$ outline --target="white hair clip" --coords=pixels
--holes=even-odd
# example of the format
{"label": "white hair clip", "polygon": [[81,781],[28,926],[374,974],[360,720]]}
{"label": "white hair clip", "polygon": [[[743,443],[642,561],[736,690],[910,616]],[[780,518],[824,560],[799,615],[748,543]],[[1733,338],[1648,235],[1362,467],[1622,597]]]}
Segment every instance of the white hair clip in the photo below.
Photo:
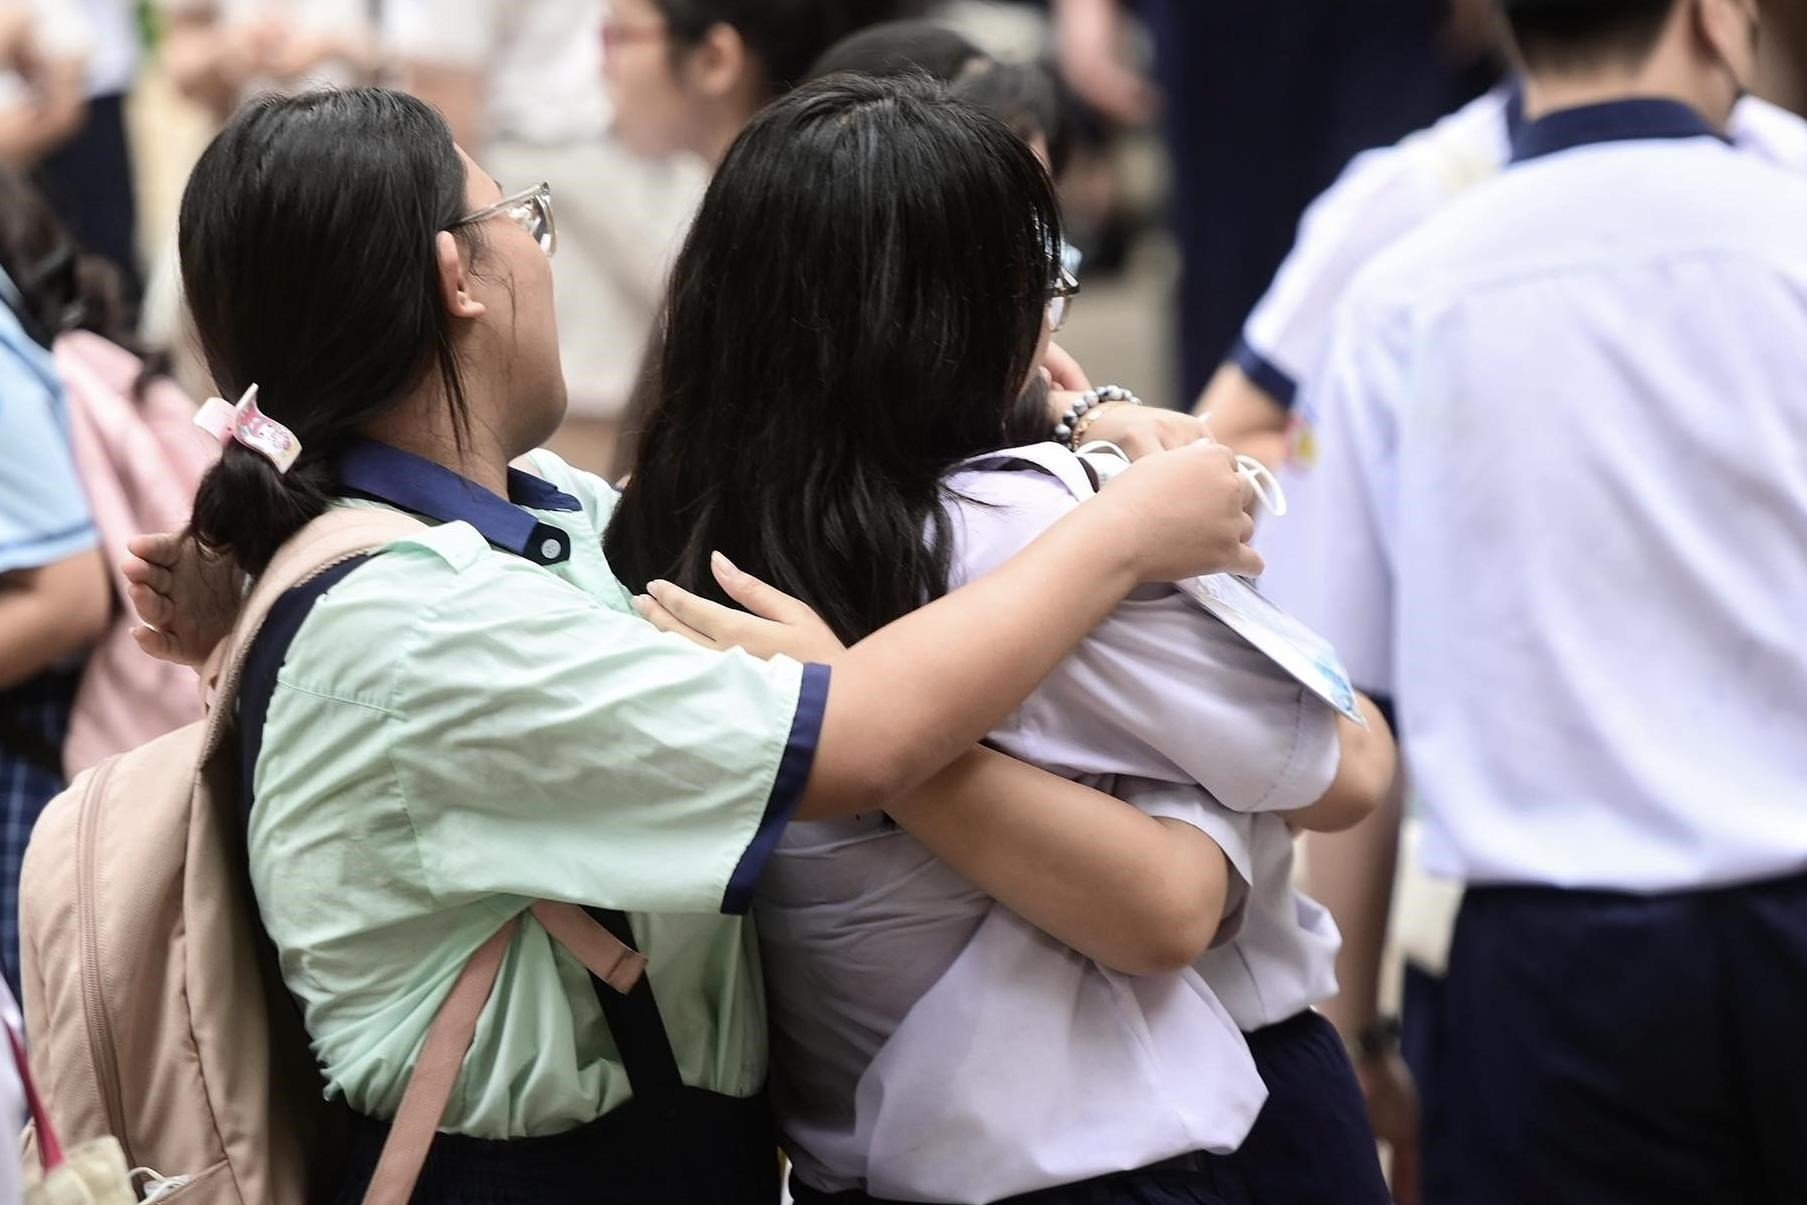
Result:
{"label": "white hair clip", "polygon": [[195,425],[206,431],[223,445],[235,441],[265,457],[281,473],[287,473],[301,451],[300,441],[287,427],[262,413],[257,404],[258,387],[254,382],[235,405],[219,397],[208,398],[194,418]]}

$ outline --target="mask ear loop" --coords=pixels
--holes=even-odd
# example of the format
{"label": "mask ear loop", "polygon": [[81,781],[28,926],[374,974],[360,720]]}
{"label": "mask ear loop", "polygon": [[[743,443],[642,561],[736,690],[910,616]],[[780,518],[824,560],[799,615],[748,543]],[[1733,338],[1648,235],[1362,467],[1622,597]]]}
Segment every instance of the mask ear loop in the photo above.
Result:
{"label": "mask ear loop", "polygon": [[1268,467],[1252,457],[1238,454],[1236,461],[1239,476],[1249,484],[1261,504],[1276,518],[1284,517],[1289,509],[1284,491],[1276,477]]}
{"label": "mask ear loop", "polygon": [[[1288,502],[1283,488],[1271,470],[1253,457],[1239,454],[1236,458],[1237,475],[1249,484],[1260,504],[1275,518],[1284,517],[1288,511]],[[1078,449],[1076,454],[1082,458],[1102,454],[1122,463],[1114,470],[1102,473],[1107,479],[1128,466],[1132,458],[1116,443],[1100,440],[1088,442]]]}

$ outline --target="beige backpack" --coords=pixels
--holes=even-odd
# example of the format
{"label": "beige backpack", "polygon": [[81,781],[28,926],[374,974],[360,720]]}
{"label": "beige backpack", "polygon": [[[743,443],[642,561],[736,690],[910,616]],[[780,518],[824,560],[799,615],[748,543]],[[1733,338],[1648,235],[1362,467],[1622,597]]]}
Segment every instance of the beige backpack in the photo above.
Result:
{"label": "beige backpack", "polygon": [[[419,530],[420,522],[395,512],[341,508],[319,518],[285,545],[258,581],[221,656],[205,719],[88,770],[47,807],[30,840],[21,880],[23,999],[33,1068],[51,1119],[71,1147],[113,1136],[124,1149],[127,1167],[145,1169],[147,1198],[171,1205],[307,1205],[334,1192],[343,1119],[323,1098],[323,1083],[259,922],[247,872],[234,704],[247,652],[272,606],[285,592],[332,567]],[[479,949],[456,982],[423,1045],[366,1202],[407,1203],[511,938],[521,922],[517,917]],[[577,907],[540,902],[532,907],[535,920],[610,987],[625,992],[640,978],[645,961]]]}

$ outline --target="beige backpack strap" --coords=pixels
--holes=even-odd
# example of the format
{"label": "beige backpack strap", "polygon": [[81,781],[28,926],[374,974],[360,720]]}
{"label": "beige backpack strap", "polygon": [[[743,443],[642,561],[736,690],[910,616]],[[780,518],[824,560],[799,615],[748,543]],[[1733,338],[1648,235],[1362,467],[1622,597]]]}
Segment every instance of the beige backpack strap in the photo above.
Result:
{"label": "beige backpack strap", "polygon": [[332,509],[309,524],[283,545],[255,583],[242,608],[231,636],[209,661],[209,667],[216,675],[209,698],[208,728],[203,757],[210,757],[220,744],[231,719],[232,705],[247,655],[271,609],[283,594],[335,565],[421,531],[426,526],[420,519],[386,508],[341,507]]}
{"label": "beige backpack strap", "polygon": [[[479,1018],[495,985],[506,950],[520,927],[515,917],[489,938],[470,958],[434,1018],[363,1200],[363,1205],[408,1205],[472,1043]],[[531,912],[550,935],[614,990],[625,993],[638,982],[645,968],[645,957],[627,946],[576,905],[538,901]]]}
{"label": "beige backpack strap", "polygon": [[646,962],[644,955],[630,948],[578,906],[541,900],[532,905],[532,914],[550,936],[581,962],[594,975],[618,993],[625,994],[632,989],[644,973]]}
{"label": "beige backpack strap", "polygon": [[518,929],[518,918],[513,918],[487,940],[469,959],[433,1021],[363,1200],[365,1205],[408,1205],[434,1137],[449,1102],[482,1011],[492,991],[508,947]]}

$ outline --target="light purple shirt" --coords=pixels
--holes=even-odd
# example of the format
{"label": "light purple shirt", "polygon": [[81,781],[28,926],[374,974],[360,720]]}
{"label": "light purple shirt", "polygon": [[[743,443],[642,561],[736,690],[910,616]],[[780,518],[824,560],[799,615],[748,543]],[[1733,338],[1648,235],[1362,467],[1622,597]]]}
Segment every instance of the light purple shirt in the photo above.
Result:
{"label": "light purple shirt", "polygon": [[[1334,713],[1203,611],[1164,586],[1122,604],[989,739],[1015,756],[1107,790],[1150,814],[1192,823],[1220,843],[1246,888],[1238,935],[1200,963],[1225,983],[1225,999],[1199,970],[1145,977],[1120,976],[1060,945],[966,882],[881,815],[791,825],[762,883],[757,908],[773,1027],[774,1095],[788,1149],[803,1179],[826,1191],[858,1187],[891,1199],[975,1203],[1145,1165],[1196,1149],[1230,1151],[1241,1143],[1266,1095],[1238,1029],[1284,1019],[1333,989],[1334,928],[1290,891],[1291,842],[1279,813],[1314,802],[1332,780],[1338,758]],[[1069,453],[1046,444],[973,462],[950,481],[955,587],[1000,565],[1093,491],[1082,464]]]}

